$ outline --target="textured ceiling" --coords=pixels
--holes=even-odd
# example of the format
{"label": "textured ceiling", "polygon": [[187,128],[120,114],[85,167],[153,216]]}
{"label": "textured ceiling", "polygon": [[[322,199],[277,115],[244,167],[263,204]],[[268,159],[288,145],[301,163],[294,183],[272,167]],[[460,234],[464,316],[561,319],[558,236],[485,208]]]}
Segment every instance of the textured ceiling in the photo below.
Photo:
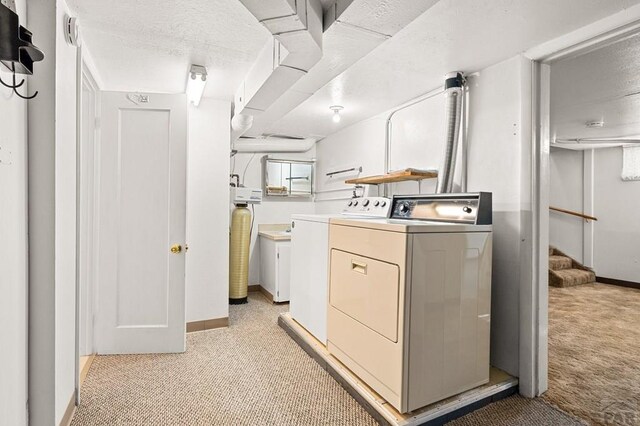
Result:
{"label": "textured ceiling", "polygon": [[[585,138],[640,137],[640,33],[625,39],[579,56],[551,64],[551,118],[552,136],[565,139]],[[603,121],[604,127],[587,128],[586,122]]]}
{"label": "textured ceiling", "polygon": [[[640,2],[636,0],[441,0],[390,39],[318,91],[310,98],[270,128],[270,133],[320,137],[387,110],[427,91],[442,85],[444,73],[456,70],[474,72],[511,57],[521,52],[627,8]],[[332,123],[329,105],[344,105],[340,124]]]}
{"label": "textured ceiling", "polygon": [[184,92],[189,65],[193,63],[202,64],[208,68],[210,77],[205,96],[231,100],[237,88],[259,52],[270,36],[269,32],[250,14],[238,0],[145,0],[123,1],[88,0],[66,0],[69,6],[79,18],[82,37],[90,49],[106,90],[130,90],[168,92]]}
{"label": "textured ceiling", "polygon": [[[310,98],[267,129],[268,133],[308,136],[325,136],[354,123],[387,110],[441,84],[445,73],[455,70],[474,72],[636,4],[639,0],[441,0],[390,39],[318,90]],[[130,90],[168,92],[184,92],[189,63],[203,63],[209,69],[210,77],[205,96],[231,100],[237,88],[270,35],[242,5],[239,0],[138,0],[134,1],[66,0],[79,17],[83,38],[90,49],[107,90]],[[362,0],[354,4],[362,8],[362,16],[397,13],[398,0]],[[344,105],[343,120],[338,124],[332,123],[329,105]],[[333,0],[321,0],[325,9]]]}

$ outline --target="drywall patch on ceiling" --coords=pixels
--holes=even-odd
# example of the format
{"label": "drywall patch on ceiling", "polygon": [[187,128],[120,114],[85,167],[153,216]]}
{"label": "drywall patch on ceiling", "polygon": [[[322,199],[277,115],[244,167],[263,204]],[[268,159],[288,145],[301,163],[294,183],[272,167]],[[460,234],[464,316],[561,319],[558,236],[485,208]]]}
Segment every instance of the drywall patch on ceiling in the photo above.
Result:
{"label": "drywall patch on ceiling", "polygon": [[204,95],[232,101],[234,92],[262,47],[271,35],[237,0],[192,0],[185,2],[170,0],[144,0],[113,2],[101,0],[67,0],[70,8],[80,19],[83,38],[91,52],[105,85],[105,90],[129,90],[177,93],[184,91],[188,68],[191,63],[203,64],[209,71],[209,82]]}

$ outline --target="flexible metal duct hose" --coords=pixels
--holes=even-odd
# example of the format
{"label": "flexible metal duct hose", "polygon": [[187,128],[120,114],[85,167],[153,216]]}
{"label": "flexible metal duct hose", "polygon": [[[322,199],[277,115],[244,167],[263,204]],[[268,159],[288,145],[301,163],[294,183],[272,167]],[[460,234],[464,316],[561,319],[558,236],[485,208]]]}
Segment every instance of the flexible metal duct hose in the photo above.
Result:
{"label": "flexible metal duct hose", "polygon": [[448,75],[445,84],[446,117],[445,146],[443,158],[439,172],[436,193],[448,193],[452,192],[453,186],[455,166],[458,148],[458,143],[461,119],[462,87],[463,81],[461,73],[454,73],[454,76]]}
{"label": "flexible metal duct hose", "polygon": [[229,289],[229,302],[232,304],[240,304],[247,303],[249,263],[251,220],[251,214],[249,210],[246,206],[236,206],[232,214],[231,223],[230,248]]}

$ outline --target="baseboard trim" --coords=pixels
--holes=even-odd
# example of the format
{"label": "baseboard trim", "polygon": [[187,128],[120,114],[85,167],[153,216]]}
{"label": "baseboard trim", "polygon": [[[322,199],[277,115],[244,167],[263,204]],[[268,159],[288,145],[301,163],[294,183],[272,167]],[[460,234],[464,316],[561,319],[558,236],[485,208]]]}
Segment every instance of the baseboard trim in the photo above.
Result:
{"label": "baseboard trim", "polygon": [[229,317],[224,317],[220,318],[204,320],[189,322],[186,325],[186,332],[188,333],[209,330],[219,328],[227,327],[229,324]]}
{"label": "baseboard trim", "polygon": [[274,303],[274,298],[272,294],[262,286],[259,286],[259,290],[258,290],[270,303]]}
{"label": "baseboard trim", "polygon": [[616,279],[609,278],[597,276],[596,281],[600,283],[607,284],[615,285],[625,287],[631,288],[640,289],[640,283],[636,282],[620,280]]}
{"label": "baseboard trim", "polygon": [[259,292],[261,287],[260,285],[249,285],[248,288],[248,292]]}
{"label": "baseboard trim", "polygon": [[88,356],[88,360],[87,361],[80,372],[79,384],[81,388],[83,386],[82,385],[90,369],[91,365],[95,358],[96,354],[95,353]]}
{"label": "baseboard trim", "polygon": [[60,426],[68,426],[70,425],[76,410],[76,404],[75,406],[76,398],[75,392],[73,392],[69,401],[69,402],[62,419],[60,423]]}

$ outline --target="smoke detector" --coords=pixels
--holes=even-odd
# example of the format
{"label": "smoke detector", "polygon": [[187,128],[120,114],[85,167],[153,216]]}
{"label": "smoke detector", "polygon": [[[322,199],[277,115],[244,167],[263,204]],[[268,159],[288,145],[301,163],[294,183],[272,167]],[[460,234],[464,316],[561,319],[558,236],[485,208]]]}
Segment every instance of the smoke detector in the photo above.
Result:
{"label": "smoke detector", "polygon": [[81,43],[79,29],[78,18],[74,17],[65,16],[64,25],[64,32],[66,41],[70,46],[79,47]]}

